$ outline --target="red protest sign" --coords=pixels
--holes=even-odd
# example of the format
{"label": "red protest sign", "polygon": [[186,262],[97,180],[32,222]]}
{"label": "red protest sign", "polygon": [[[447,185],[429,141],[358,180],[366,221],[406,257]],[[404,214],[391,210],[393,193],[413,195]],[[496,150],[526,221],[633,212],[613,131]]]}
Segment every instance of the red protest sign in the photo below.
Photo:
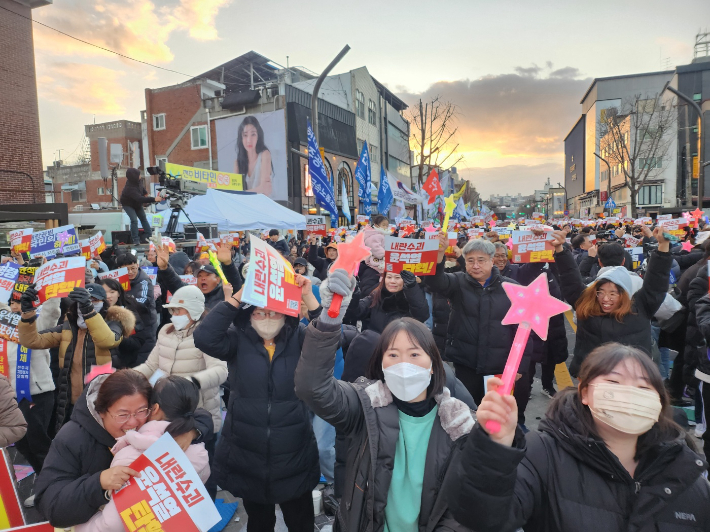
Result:
{"label": "red protest sign", "polygon": [[295,273],[290,263],[276,250],[261,240],[254,238],[252,242],[251,256],[247,278],[245,282],[242,300],[253,305],[291,316],[299,316],[302,289],[295,284]]}
{"label": "red protest sign", "polygon": [[3,528],[22,527],[25,523],[24,516],[18,495],[15,482],[13,465],[6,450],[1,448],[0,454],[0,523],[4,524]]}
{"label": "red protest sign", "polygon": [[90,239],[83,239],[85,240],[80,240],[79,242],[81,249],[81,256],[83,256],[87,261],[91,259],[92,257],[91,247],[90,243]]}
{"label": "red protest sign", "polygon": [[22,253],[29,253],[31,245],[33,230],[31,227],[26,229],[21,229],[9,232],[10,243],[12,250],[12,252],[17,254]]}
{"label": "red protest sign", "polygon": [[35,288],[38,292],[38,297],[41,304],[47,300],[54,297],[65,297],[76,287],[84,287],[85,281],[86,259],[83,257],[69,257],[50,261],[38,268],[35,274]]}
{"label": "red protest sign", "polygon": [[[95,256],[104,252],[106,248],[105,240],[101,231],[89,239],[90,248],[92,256]],[[83,248],[82,251],[83,254]]]}
{"label": "red protest sign", "polygon": [[549,232],[537,235],[529,231],[513,231],[511,239],[512,245],[512,262],[519,263],[554,262],[554,248],[552,244],[553,235]]}
{"label": "red protest sign", "polygon": [[408,239],[389,236],[385,237],[385,272],[399,273],[404,269],[420,276],[435,274],[439,243],[437,232],[425,232],[425,239]]}
{"label": "red protest sign", "polygon": [[112,497],[127,532],[148,532],[152,531],[175,532],[203,532],[208,530],[221,519],[204,486],[190,462],[170,435],[166,433],[131,464],[131,468],[140,473],[140,477],[133,477]]}
{"label": "red protest sign", "polygon": [[130,279],[129,279],[127,267],[123,267],[116,270],[112,270],[108,272],[99,273],[97,277],[100,279],[113,279],[119,282],[124,290],[126,291],[130,290]]}

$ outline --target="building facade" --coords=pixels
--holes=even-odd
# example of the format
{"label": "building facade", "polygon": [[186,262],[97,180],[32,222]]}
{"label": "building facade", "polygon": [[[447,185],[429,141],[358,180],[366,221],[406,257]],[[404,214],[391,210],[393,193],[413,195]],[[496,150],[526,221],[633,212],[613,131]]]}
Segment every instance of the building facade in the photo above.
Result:
{"label": "building facade", "polygon": [[52,4],[52,0],[0,0],[0,60],[0,124],[0,203],[44,203],[45,199],[34,52],[32,14],[33,9]]}

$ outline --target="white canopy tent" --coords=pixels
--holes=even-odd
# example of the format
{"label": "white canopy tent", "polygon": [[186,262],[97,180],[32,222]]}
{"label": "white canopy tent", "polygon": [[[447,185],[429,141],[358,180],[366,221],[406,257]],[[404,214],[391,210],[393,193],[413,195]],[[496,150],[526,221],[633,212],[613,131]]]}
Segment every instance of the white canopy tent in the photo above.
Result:
{"label": "white canopy tent", "polygon": [[[220,231],[252,230],[261,229],[306,230],[306,217],[279,204],[262,194],[235,194],[209,189],[206,195],[196,196],[189,200],[184,210],[193,223],[208,223],[217,224]],[[164,217],[164,230],[167,225],[171,210],[166,210],[161,213]],[[180,213],[178,221],[181,226],[189,223],[184,214]]]}

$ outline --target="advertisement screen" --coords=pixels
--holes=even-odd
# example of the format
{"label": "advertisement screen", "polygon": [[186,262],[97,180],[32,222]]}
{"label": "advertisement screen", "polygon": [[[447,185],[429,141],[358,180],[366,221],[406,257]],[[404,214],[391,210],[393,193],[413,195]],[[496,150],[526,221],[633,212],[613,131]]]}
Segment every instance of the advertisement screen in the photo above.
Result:
{"label": "advertisement screen", "polygon": [[286,131],[284,110],[270,112],[235,116],[215,120],[218,151],[218,171],[243,175],[243,190],[265,194],[273,200],[287,200],[288,192],[286,146]]}

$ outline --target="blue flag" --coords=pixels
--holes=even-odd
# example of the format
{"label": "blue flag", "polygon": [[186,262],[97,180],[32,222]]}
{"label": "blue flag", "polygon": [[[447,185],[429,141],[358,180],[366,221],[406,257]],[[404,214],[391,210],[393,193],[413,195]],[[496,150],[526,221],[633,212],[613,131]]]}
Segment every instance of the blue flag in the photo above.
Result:
{"label": "blue flag", "polygon": [[384,164],[381,169],[380,183],[378,193],[378,213],[384,215],[389,209],[392,204],[394,199],[393,195],[384,166]]}
{"label": "blue flag", "polygon": [[342,180],[341,202],[342,204],[342,212],[350,225],[351,223],[351,216],[349,208],[349,200],[346,189],[345,180]]}
{"label": "blue flag", "polygon": [[30,376],[31,350],[18,344],[17,351],[16,376],[16,391],[18,404],[23,399],[27,399],[31,404],[32,400],[30,393]]}
{"label": "blue flag", "polygon": [[313,190],[317,203],[327,210],[330,214],[331,218],[331,225],[336,228],[338,224],[338,212],[333,190],[324,167],[320,154],[318,146],[310,121],[309,120],[307,125],[308,145],[308,152],[309,156],[308,168]]}
{"label": "blue flag", "polygon": [[371,213],[371,168],[369,152],[367,142],[363,142],[363,145],[362,149],[355,173],[355,177],[359,185],[359,191],[358,195],[365,205],[365,214],[369,216]]}

